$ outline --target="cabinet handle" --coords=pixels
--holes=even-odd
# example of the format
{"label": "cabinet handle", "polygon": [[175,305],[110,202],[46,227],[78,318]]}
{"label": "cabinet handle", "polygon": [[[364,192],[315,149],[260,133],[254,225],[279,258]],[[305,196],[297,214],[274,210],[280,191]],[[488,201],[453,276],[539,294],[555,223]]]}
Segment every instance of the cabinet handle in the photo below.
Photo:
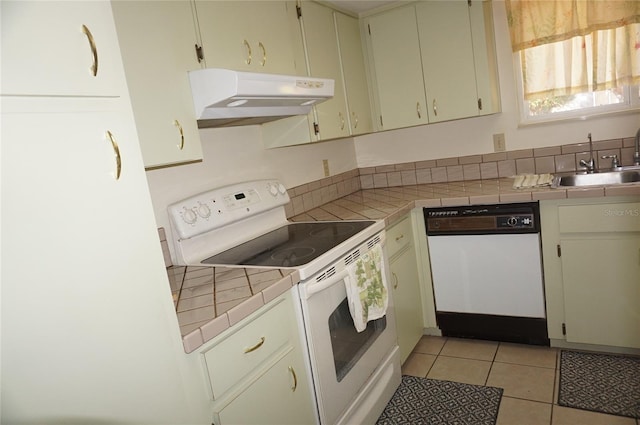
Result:
{"label": "cabinet handle", "polygon": [[437,110],[437,104],[436,99],[434,99],[432,104],[434,113],[436,117],[438,115]]}
{"label": "cabinet handle", "polygon": [[340,111],[339,113],[339,118],[341,123],[340,128],[340,130],[344,130],[345,124],[345,122],[343,114]]}
{"label": "cabinet handle", "polygon": [[422,119],[421,118],[421,109],[420,102],[417,102],[416,109],[418,118]]}
{"label": "cabinet handle", "polygon": [[266,51],[265,47],[262,42],[259,42],[259,47],[262,51],[262,57],[261,66],[265,66],[267,58]]}
{"label": "cabinet handle", "polygon": [[396,237],[395,240],[397,242],[404,238],[404,236],[402,233],[401,235]]}
{"label": "cabinet handle", "polygon": [[119,180],[121,173],[122,164],[121,163],[121,157],[118,145],[114,138],[112,133],[109,131],[107,131],[107,137],[109,138],[114,154],[116,162],[116,167],[115,180]]}
{"label": "cabinet handle", "polygon": [[293,384],[291,388],[292,392],[296,392],[295,391],[297,388],[297,376],[293,367],[291,366],[288,367],[288,368],[293,378]]}
{"label": "cabinet handle", "polygon": [[91,67],[91,71],[93,76],[97,76],[98,68],[98,57],[96,44],[92,34],[86,25],[83,25],[82,28],[83,33],[85,34],[89,42],[93,58],[93,63]]}
{"label": "cabinet handle", "polygon": [[252,51],[250,45],[246,39],[242,41],[247,50],[247,56],[245,62],[248,65],[250,65],[252,60]]}
{"label": "cabinet handle", "polygon": [[245,348],[244,351],[245,354],[248,353],[252,352],[258,349],[263,345],[265,341],[265,337],[261,337],[260,341],[258,343],[251,347]]}
{"label": "cabinet handle", "polygon": [[356,129],[358,125],[358,115],[354,112],[352,112],[352,116],[354,120],[354,129]]}
{"label": "cabinet handle", "polygon": [[178,129],[180,136],[180,143],[177,145],[181,151],[184,147],[184,136],[183,129],[181,125],[178,120],[174,120],[174,124]]}
{"label": "cabinet handle", "polygon": [[394,289],[397,289],[398,285],[398,279],[397,275],[393,272],[392,273],[393,277],[395,281],[394,285]]}

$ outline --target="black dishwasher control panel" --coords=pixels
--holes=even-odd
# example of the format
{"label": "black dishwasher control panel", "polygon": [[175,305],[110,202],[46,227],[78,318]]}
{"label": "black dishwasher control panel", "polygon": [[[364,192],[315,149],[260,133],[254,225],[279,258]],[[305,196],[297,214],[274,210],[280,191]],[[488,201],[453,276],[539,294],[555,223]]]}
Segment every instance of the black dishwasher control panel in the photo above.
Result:
{"label": "black dishwasher control panel", "polygon": [[427,235],[461,235],[494,234],[535,233],[539,233],[540,229],[539,222],[539,206],[537,202],[519,203],[484,205],[431,208],[424,208],[424,216]]}

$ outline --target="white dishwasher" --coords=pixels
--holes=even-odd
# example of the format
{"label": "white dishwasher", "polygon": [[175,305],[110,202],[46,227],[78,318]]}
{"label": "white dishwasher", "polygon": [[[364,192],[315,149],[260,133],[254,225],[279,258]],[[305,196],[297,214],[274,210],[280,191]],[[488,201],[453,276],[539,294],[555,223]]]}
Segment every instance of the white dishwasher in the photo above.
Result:
{"label": "white dishwasher", "polygon": [[540,345],[549,345],[547,329],[540,243],[539,208],[537,203],[504,204],[433,208],[425,208],[424,212],[435,302],[437,323],[444,336],[464,337]]}

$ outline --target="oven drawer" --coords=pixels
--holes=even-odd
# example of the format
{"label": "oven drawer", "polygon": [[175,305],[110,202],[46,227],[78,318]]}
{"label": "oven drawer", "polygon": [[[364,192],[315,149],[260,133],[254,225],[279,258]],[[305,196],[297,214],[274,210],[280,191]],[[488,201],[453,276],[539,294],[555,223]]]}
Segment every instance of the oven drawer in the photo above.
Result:
{"label": "oven drawer", "polygon": [[406,246],[412,242],[412,226],[410,213],[405,216],[405,217],[391,227],[386,230],[387,238],[386,249],[387,255],[389,258]]}
{"label": "oven drawer", "polygon": [[296,322],[290,304],[290,296],[279,302],[274,302],[274,306],[266,309],[264,313],[256,317],[205,352],[204,356],[214,399],[221,397],[225,392],[261,365],[286,345],[292,345],[291,337],[296,334],[291,324]]}

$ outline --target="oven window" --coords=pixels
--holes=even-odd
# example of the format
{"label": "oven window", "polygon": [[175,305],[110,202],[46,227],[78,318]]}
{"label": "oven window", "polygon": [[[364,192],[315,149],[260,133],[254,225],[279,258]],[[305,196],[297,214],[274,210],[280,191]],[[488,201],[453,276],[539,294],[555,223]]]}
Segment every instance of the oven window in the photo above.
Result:
{"label": "oven window", "polygon": [[345,298],[329,317],[328,321],[337,381],[340,382],[347,374],[373,343],[386,327],[386,316],[373,321],[368,322],[365,330],[359,333],[356,331],[354,323],[349,310],[347,298]]}

